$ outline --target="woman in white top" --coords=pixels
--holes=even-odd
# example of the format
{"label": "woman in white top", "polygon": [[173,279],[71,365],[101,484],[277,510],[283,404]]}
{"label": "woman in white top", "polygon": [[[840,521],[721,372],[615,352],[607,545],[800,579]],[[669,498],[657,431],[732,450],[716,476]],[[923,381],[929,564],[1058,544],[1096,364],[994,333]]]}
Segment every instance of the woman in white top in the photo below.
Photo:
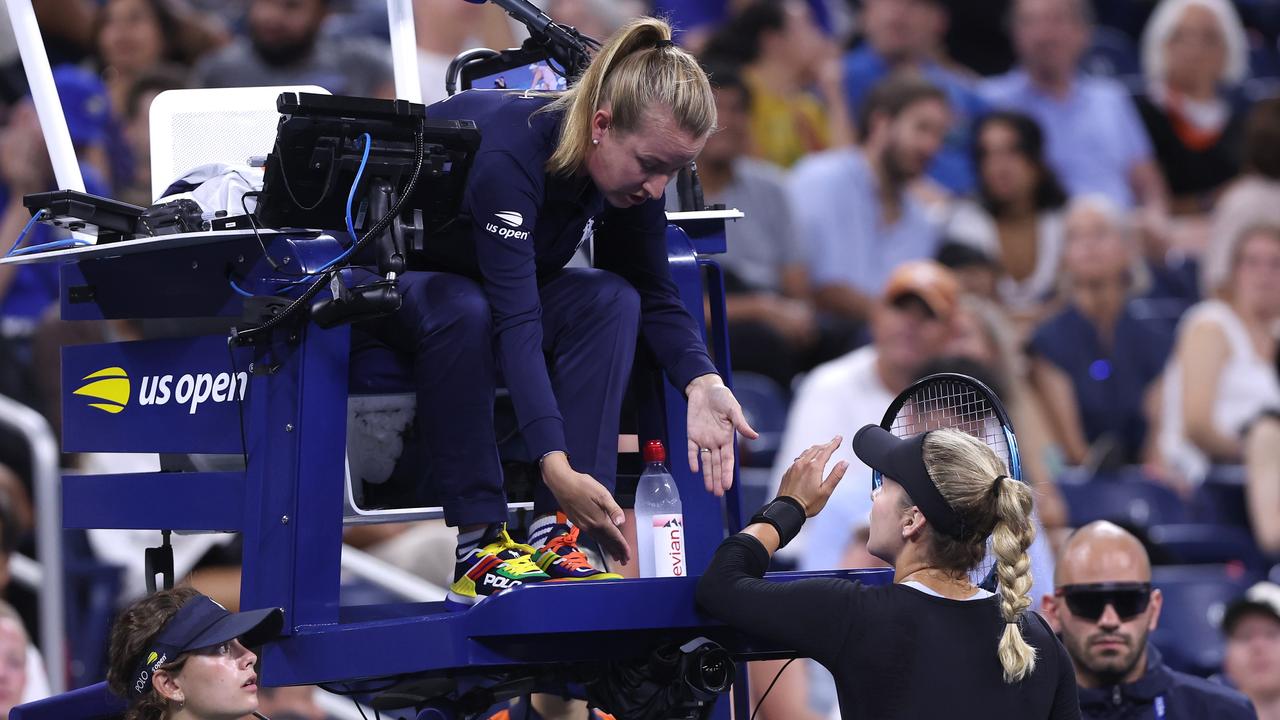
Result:
{"label": "woman in white top", "polygon": [[979,174],[979,202],[965,202],[956,207],[944,233],[949,241],[972,246],[995,260],[1002,270],[996,288],[998,298],[1007,309],[1018,315],[1035,314],[1055,292],[1063,239],[1062,208],[1067,198],[1058,180],[1044,160],[1042,131],[1033,119],[1021,113],[1001,111],[984,116],[975,129],[974,164]]}
{"label": "woman in white top", "polygon": [[1264,411],[1280,407],[1280,387],[1275,370],[1277,323],[1280,319],[1280,226],[1256,226],[1241,233],[1236,241],[1229,275],[1218,291],[1219,299],[1206,300],[1190,309],[1180,325],[1174,357],[1166,377],[1160,450],[1165,463],[1191,482],[1200,482],[1212,463],[1240,463],[1242,459],[1242,433]]}

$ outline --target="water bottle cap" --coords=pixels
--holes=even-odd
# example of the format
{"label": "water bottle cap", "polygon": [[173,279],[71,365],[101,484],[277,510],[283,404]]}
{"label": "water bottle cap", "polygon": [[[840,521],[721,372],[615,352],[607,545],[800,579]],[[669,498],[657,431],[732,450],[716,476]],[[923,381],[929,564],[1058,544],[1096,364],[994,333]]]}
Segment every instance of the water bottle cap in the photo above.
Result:
{"label": "water bottle cap", "polygon": [[665,449],[661,440],[650,440],[645,443],[643,451],[643,459],[646,464],[655,462],[660,463],[664,463],[666,459]]}

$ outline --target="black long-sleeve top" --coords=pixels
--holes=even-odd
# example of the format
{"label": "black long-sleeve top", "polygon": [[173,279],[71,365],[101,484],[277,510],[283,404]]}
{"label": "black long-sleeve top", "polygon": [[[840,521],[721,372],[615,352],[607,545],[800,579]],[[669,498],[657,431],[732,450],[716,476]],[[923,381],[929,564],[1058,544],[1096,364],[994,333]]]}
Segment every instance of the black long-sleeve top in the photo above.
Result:
{"label": "black long-sleeve top", "polygon": [[933,596],[903,585],[876,586],[830,578],[775,582],[762,579],[769,562],[768,553],[755,537],[739,533],[724,541],[698,585],[697,601],[703,609],[732,626],[818,660],[834,675],[843,720],[946,718],[1080,719],[1075,678],[1069,656],[1041,617],[1029,611],[1020,622],[1024,636],[1037,652],[1036,671],[1016,684],[1005,684],[997,654],[998,642],[1005,628],[996,597],[964,601]]}

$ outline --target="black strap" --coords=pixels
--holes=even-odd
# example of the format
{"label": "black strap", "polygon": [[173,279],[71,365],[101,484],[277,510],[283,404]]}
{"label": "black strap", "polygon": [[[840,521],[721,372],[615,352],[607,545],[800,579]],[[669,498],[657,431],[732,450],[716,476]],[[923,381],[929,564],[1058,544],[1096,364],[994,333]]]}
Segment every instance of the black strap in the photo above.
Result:
{"label": "black strap", "polygon": [[785,547],[799,533],[806,519],[806,513],[800,502],[790,496],[780,496],[762,507],[751,519],[748,524],[763,523],[771,525],[778,533],[780,540],[779,548]]}

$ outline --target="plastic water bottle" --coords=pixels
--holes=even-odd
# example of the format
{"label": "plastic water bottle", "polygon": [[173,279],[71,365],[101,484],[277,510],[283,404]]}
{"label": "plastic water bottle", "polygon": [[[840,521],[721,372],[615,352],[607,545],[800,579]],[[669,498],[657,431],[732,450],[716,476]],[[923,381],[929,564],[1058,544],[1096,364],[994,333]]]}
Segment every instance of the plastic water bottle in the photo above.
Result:
{"label": "plastic water bottle", "polygon": [[685,533],[681,502],[675,481],[665,466],[666,454],[661,440],[651,440],[644,445],[643,456],[646,465],[639,479],[634,507],[637,529],[637,540],[641,575],[645,577],[682,577],[688,574],[685,558]]}

